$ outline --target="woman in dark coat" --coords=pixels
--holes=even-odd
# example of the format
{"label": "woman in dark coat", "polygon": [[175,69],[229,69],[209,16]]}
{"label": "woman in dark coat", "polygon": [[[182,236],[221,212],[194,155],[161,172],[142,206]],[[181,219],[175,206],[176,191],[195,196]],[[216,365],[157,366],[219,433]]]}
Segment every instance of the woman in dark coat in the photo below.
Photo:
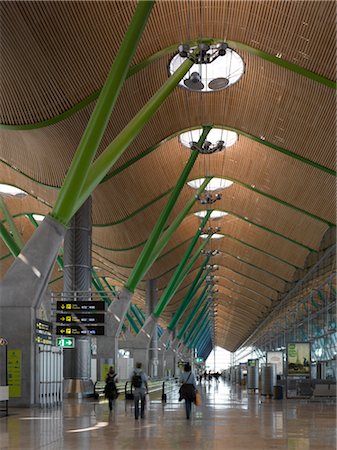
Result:
{"label": "woman in dark coat", "polygon": [[118,393],[116,385],[117,382],[118,384],[118,378],[113,366],[110,366],[110,367],[105,380],[106,384],[104,391],[105,393],[105,397],[108,399],[109,403],[109,410],[111,411],[112,409],[113,401],[118,397]]}

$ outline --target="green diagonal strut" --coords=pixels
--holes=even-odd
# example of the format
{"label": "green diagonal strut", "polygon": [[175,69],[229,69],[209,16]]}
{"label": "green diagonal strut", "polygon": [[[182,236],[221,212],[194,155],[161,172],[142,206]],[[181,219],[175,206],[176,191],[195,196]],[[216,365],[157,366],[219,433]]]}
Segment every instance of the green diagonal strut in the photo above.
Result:
{"label": "green diagonal strut", "polygon": [[[203,330],[208,324],[207,317],[208,319],[208,302],[203,308],[196,320],[191,329],[187,335],[184,340],[185,345],[189,344],[193,346],[196,341],[197,341],[199,336],[201,335]],[[198,328],[199,324],[201,326]]]}
{"label": "green diagonal strut", "polygon": [[20,233],[19,233],[11,215],[1,195],[0,198],[0,208],[3,212],[5,219],[6,220],[11,232],[15,242],[21,249],[23,246],[23,242]]}
{"label": "green diagonal strut", "polygon": [[195,254],[191,259],[187,266],[180,273],[175,272],[168,285],[163,293],[154,310],[153,315],[158,318],[159,318],[162,313],[167,306],[170,301],[185,278],[191,269],[195,262],[210,240],[212,235],[210,234],[205,240],[203,244],[199,247]]}
{"label": "green diagonal strut", "polygon": [[196,196],[202,193],[211,179],[213,177],[206,177],[205,180],[200,187],[193,196],[189,200],[181,211],[173,221],[169,228],[164,231],[155,246],[150,258],[143,268],[143,269],[139,278],[140,280],[144,278],[145,275],[148,271],[161,252],[165,247],[178,227],[194,205],[196,198]]}
{"label": "green diagonal strut", "polygon": [[204,345],[204,344],[207,339],[209,335],[210,328],[209,327],[209,322],[206,320],[201,329],[199,329],[200,333],[199,332],[197,333],[198,335],[187,347],[192,349],[200,345],[200,346]]}
{"label": "green diagonal strut", "polygon": [[[160,236],[179,195],[185,184],[196,160],[199,152],[193,151],[174,189],[171,194],[165,207],[155,225],[129,278],[125,286],[130,292],[134,292],[136,287],[144,275],[144,269],[147,265],[152,253],[155,249],[156,244]],[[208,126],[204,126],[202,135],[197,143],[202,146],[211,128]]]}
{"label": "green diagonal strut", "polygon": [[114,163],[131,144],[146,124],[153,116],[165,100],[178,84],[195,62],[191,59],[186,59],[180,66],[168,79],[163,85],[129,123],[108,146],[92,165],[84,184],[81,192],[73,209],[72,214],[74,214],[77,210],[85,201],[108,172]]}
{"label": "green diagonal strut", "polygon": [[0,222],[0,235],[5,244],[10,251],[13,256],[16,257],[18,256],[20,252],[20,248],[13,238],[4,225]]}
{"label": "green diagonal strut", "polygon": [[116,101],[125,79],[127,75],[129,66],[133,58],[147,21],[155,2],[153,1],[139,1],[137,7],[119,50],[101,92],[76,152],[55,204],[51,215],[57,220],[62,223],[67,224],[80,205],[73,209],[79,195],[87,179],[91,165],[106,128]]}
{"label": "green diagonal strut", "polygon": [[209,293],[210,289],[207,285],[207,289],[203,291],[201,295],[198,299],[184,323],[177,336],[178,340],[182,338],[185,332],[193,320],[201,306],[207,297]]}
{"label": "green diagonal strut", "polygon": [[[206,272],[199,282],[199,280],[207,264],[210,257],[208,256],[204,264],[200,269],[195,279],[189,289],[187,293],[173,317],[167,327],[169,330],[173,331],[179,321],[196,294],[208,275],[207,270]],[[207,286],[203,289],[206,290]]]}
{"label": "green diagonal strut", "polygon": [[[196,303],[196,306],[198,303],[198,307],[195,308],[196,310],[197,311],[201,305],[208,294],[206,292],[209,287],[207,284],[203,289]],[[182,316],[186,309],[185,307],[184,310],[182,314],[180,315]],[[201,300],[201,301],[198,300],[202,299]],[[193,300],[193,297],[192,298]],[[186,328],[187,330],[187,327]]]}

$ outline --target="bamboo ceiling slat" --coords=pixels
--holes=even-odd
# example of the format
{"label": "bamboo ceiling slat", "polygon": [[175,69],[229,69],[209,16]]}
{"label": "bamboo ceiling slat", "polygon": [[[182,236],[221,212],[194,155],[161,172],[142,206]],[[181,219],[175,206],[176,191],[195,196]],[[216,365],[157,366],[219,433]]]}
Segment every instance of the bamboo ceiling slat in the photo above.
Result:
{"label": "bamboo ceiling slat", "polygon": [[235,284],[227,281],[227,282],[219,286],[219,298],[221,298],[224,303],[232,304],[241,303],[250,307],[256,310],[265,312],[264,311],[271,306],[271,301],[264,297],[260,296],[256,293],[252,291],[245,288],[236,288]]}

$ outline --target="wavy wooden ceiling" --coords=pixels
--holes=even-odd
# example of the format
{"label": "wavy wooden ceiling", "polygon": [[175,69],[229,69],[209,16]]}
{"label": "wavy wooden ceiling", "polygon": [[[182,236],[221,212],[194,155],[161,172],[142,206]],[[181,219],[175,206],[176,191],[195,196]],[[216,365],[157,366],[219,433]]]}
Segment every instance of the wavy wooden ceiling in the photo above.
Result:
{"label": "wavy wooden ceiling", "polygon": [[[214,274],[218,285],[218,315],[215,321],[216,343],[230,350],[236,349],[278,302],[296,278],[298,269],[304,269],[309,253],[319,250],[324,235],[335,220],[335,176],[271,148],[270,144],[331,169],[335,169],[335,91],[327,86],[264,59],[247,50],[238,50],[246,65],[244,78],[230,89],[205,95],[177,87],[157,113],[111,170],[108,176],[93,193],[93,265],[101,267],[98,276],[106,276],[118,286],[125,282],[190,154],[180,143],[177,137],[160,142],[182,130],[208,123],[236,128],[239,133],[239,141],[226,151],[210,156],[199,156],[189,179],[210,175],[226,177],[235,182],[213,207],[230,213],[210,224],[221,227],[224,238],[210,245],[222,252],[211,261],[220,267]],[[135,8],[136,1],[51,2],[0,2],[1,50],[0,118],[3,125],[21,126],[20,130],[3,127],[0,131],[0,183],[9,183],[25,189],[31,195],[21,199],[5,198],[6,203],[26,241],[34,229],[24,214],[29,212],[47,214],[54,202],[95,102],[87,100],[101,88]],[[289,62],[331,80],[335,79],[335,3],[331,1],[298,2],[280,1],[211,1],[157,1],[133,61],[132,66],[164,49],[201,36],[241,43]],[[167,78],[167,65],[174,52],[170,50],[126,80],[99,150],[103,150]],[[163,291],[198,227],[199,219],[190,214],[185,219],[146,277],[158,278],[159,294]],[[200,257],[163,314],[162,325],[168,322],[181,302],[204,259]],[[170,223],[194,192],[186,185],[169,219]],[[0,271],[3,275],[13,259],[1,241]],[[135,295],[136,304],[144,308],[145,285],[142,281]],[[60,273],[55,267],[51,289],[62,290]],[[200,204],[195,204],[192,213],[203,209]],[[83,106],[70,114],[72,108],[82,102]],[[42,124],[49,119],[54,124]],[[182,318],[187,317],[191,305]]]}

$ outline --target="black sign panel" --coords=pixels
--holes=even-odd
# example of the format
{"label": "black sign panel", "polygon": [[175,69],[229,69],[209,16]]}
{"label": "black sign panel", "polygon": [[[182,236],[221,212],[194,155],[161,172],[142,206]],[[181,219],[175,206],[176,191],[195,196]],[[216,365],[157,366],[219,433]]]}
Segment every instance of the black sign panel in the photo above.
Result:
{"label": "black sign panel", "polygon": [[105,303],[102,301],[75,301],[71,302],[63,301],[57,301],[57,310],[66,312],[71,311],[104,311],[105,309]]}
{"label": "black sign panel", "polygon": [[74,324],[78,323],[89,324],[104,323],[104,317],[105,317],[104,313],[97,313],[93,314],[83,313],[76,313],[77,314],[73,313],[74,314],[58,313],[56,315],[56,321],[63,324],[67,325],[68,324]]}
{"label": "black sign panel", "polygon": [[52,335],[43,334],[43,333],[36,332],[35,338],[35,342],[39,344],[49,345],[53,345],[53,342]]}
{"label": "black sign panel", "polygon": [[36,319],[35,323],[35,327],[38,332],[42,333],[46,332],[48,333],[52,333],[52,323],[43,320],[37,319]]}
{"label": "black sign panel", "polygon": [[63,326],[56,326],[56,333],[57,335],[66,336],[71,336],[92,335],[104,335],[104,325],[92,326],[89,325],[84,327],[74,325],[70,326],[65,325]]}

